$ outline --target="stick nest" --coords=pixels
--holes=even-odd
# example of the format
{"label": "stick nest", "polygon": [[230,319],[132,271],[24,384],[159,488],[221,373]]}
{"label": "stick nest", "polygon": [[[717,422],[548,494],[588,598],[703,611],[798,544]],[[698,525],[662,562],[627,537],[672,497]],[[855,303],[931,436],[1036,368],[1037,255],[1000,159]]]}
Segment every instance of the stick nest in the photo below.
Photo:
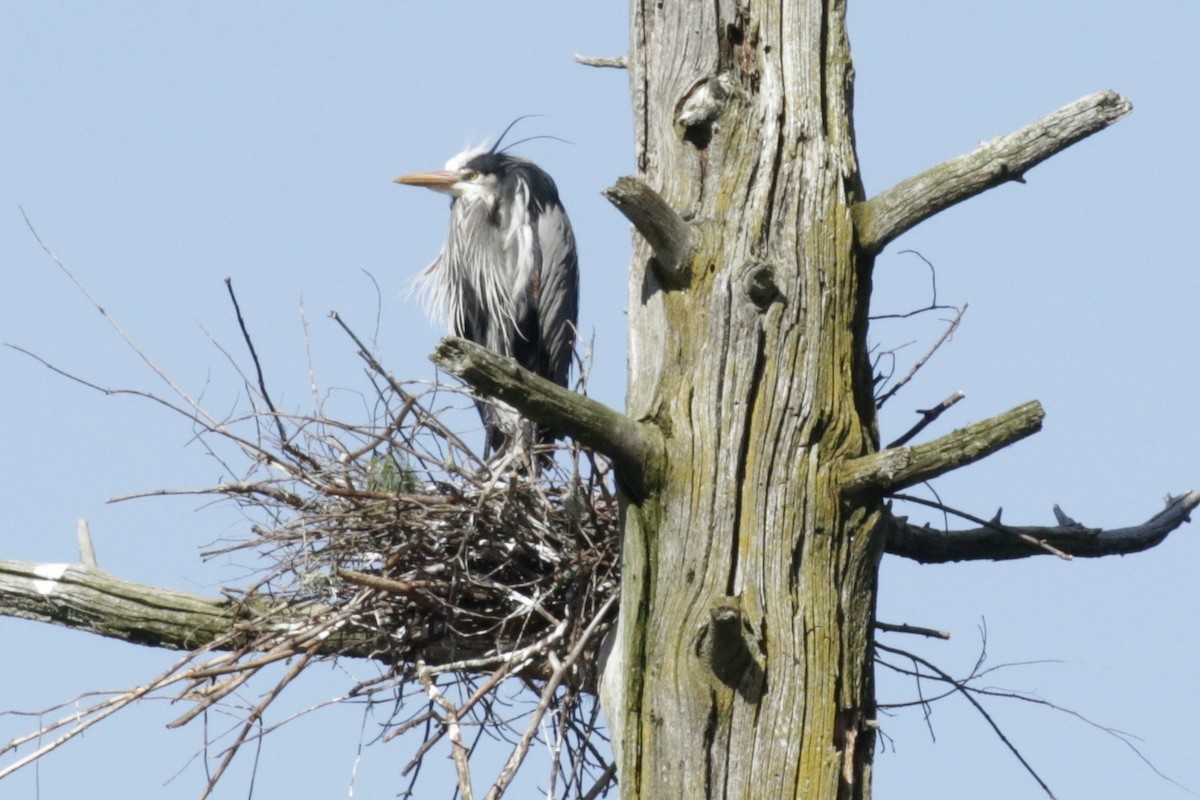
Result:
{"label": "stick nest", "polygon": [[[289,609],[320,609],[313,619],[339,618],[338,629],[356,655],[367,654],[402,671],[422,661],[433,666],[471,660],[473,668],[500,662],[554,633],[562,657],[599,608],[617,592],[616,504],[606,480],[607,465],[577,448],[560,446],[556,461],[539,475],[520,452],[487,464],[441,423],[440,417],[469,402],[460,390],[393,382],[379,391],[386,411],[376,423],[353,426],[314,418],[286,421],[296,432],[277,439],[269,460],[259,455],[259,464],[289,477],[221,486],[223,492],[268,514],[275,524],[254,526],[254,537],[208,554],[252,549],[271,558],[276,566],[244,594],[248,603],[267,596]],[[572,683],[590,689],[594,686],[594,648],[588,648]],[[545,677],[545,660],[522,668],[524,675]]]}
{"label": "stick nest", "polygon": [[226,754],[235,753],[278,692],[309,663],[333,656],[364,656],[387,665],[381,677],[353,686],[347,695],[388,708],[385,739],[423,725],[427,735],[404,771],[415,779],[423,755],[442,739],[449,738],[463,796],[471,793],[463,725],[511,742],[513,754],[491,788],[497,798],[512,780],[533,741],[540,740],[553,757],[549,783],[553,796],[593,796],[610,784],[616,772],[598,749],[597,660],[603,634],[614,625],[618,585],[617,509],[607,463],[591,453],[563,443],[543,453],[514,452],[485,462],[443,420],[474,418],[473,401],[464,390],[395,380],[362,348],[374,392],[368,423],[352,424],[317,415],[295,418],[278,413],[260,381],[253,438],[241,438],[223,423],[204,426],[237,445],[254,464],[246,478],[214,489],[244,506],[255,523],[250,537],[213,549],[207,555],[253,552],[271,563],[251,586],[236,593],[249,621],[211,648],[231,651],[173,674],[196,704],[180,723],[214,704],[266,663],[286,657],[296,665],[260,705],[243,709],[247,723]]}

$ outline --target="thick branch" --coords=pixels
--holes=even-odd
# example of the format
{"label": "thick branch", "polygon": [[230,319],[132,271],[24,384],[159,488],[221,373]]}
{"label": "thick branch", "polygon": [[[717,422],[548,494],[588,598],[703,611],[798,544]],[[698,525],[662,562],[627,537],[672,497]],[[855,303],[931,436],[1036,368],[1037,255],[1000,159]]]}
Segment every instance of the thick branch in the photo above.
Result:
{"label": "thick branch", "polygon": [[666,201],[643,181],[633,177],[622,177],[611,187],[604,190],[603,195],[631,222],[652,248],[660,273],[667,283],[678,285],[686,283],[692,257],[693,234],[690,226]]}
{"label": "thick branch", "polygon": [[1130,112],[1133,104],[1113,91],[1103,91],[1083,98],[1019,130],[984,143],[972,152],[952,159],[904,181],[852,208],[859,246],[868,253],[876,253],[901,234],[948,207],[1007,181],[1022,181],[1026,171],[1077,142],[1109,126]]}
{"label": "thick branch", "polygon": [[[275,631],[283,635],[313,627],[329,609],[320,605],[271,606],[269,615],[262,600],[249,606],[227,598],[217,598],[130,581],[85,564],[40,563],[0,560],[0,616],[17,617],[80,630],[144,645],[189,652],[212,644],[217,651],[241,648],[264,649]],[[331,630],[323,634],[315,654],[374,659],[386,658],[375,638],[342,630]],[[480,640],[478,651],[449,640],[427,644],[419,655],[430,665],[461,664],[472,667],[471,658],[497,657],[491,640]],[[522,672],[530,677],[544,677],[543,664],[531,664]],[[479,669],[485,671],[496,666],[490,662]]]}
{"label": "thick branch", "polygon": [[1131,554],[1154,547],[1189,519],[1190,512],[1200,503],[1200,491],[1189,491],[1177,497],[1168,497],[1165,508],[1142,525],[1110,530],[1089,528],[1070,520],[1065,524],[1049,527],[992,525],[963,531],[946,531],[924,526],[909,525],[903,517],[895,519],[887,537],[886,552],[926,563],[940,563],[968,560],[1006,560],[1046,554],[1050,551],[1027,540],[1032,539],[1076,557],[1096,557]]}
{"label": "thick branch", "polygon": [[481,394],[504,401],[530,420],[553,431],[563,434],[611,458],[623,483],[638,498],[643,497],[661,470],[662,450],[661,439],[653,426],[637,422],[599,402],[559,386],[521,367],[513,359],[501,357],[481,346],[461,338],[447,337],[440,342],[431,358],[438,365],[461,378]]}
{"label": "thick branch", "polygon": [[81,564],[42,564],[14,561],[0,561],[0,614],[71,627],[140,644],[179,650],[192,650],[229,635],[238,623],[248,621],[252,615],[242,606],[228,599],[209,597],[131,582],[99,569]]}
{"label": "thick branch", "polygon": [[965,427],[933,441],[919,445],[885,450],[845,462],[839,476],[843,492],[847,494],[870,490],[886,493],[901,490],[979,460],[1040,430],[1044,414],[1040,402],[1030,401],[1003,414]]}

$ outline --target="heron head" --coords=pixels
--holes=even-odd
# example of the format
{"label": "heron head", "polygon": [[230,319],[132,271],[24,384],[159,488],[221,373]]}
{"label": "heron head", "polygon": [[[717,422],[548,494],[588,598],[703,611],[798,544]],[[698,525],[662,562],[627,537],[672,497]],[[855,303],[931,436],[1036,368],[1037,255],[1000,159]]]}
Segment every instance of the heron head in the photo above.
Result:
{"label": "heron head", "polygon": [[506,173],[510,162],[517,161],[513,157],[479,148],[473,148],[458,154],[447,162],[443,170],[403,175],[394,179],[394,183],[423,187],[459,198],[494,196],[499,190],[501,179]]}

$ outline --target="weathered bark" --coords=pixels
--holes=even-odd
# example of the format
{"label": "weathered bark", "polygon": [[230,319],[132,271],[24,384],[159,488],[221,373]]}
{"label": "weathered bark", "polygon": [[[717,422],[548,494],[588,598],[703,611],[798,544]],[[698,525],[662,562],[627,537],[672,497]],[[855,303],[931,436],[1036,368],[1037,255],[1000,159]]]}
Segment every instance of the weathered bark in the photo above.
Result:
{"label": "weathered bark", "polygon": [[[257,597],[249,604],[226,597],[214,597],[131,581],[85,563],[36,563],[0,560],[0,615],[53,624],[152,647],[183,651],[251,649],[265,652],[294,633],[319,629],[322,621],[337,610],[319,603],[283,605]],[[360,630],[340,626],[322,630],[313,654],[374,659],[392,667],[391,655],[380,648],[378,639]],[[421,649],[420,656],[432,667],[495,655],[494,641],[480,639],[476,650],[458,641],[439,641]],[[531,679],[543,679],[551,672],[545,663],[534,662],[518,674]],[[579,688],[594,692],[594,675],[581,670]]]}
{"label": "weathered bark", "polygon": [[84,563],[34,563],[0,560],[0,607],[5,615],[88,630],[105,636],[142,644],[179,650],[191,650],[230,635],[237,624],[249,622],[253,616],[247,609],[226,598],[211,598],[192,593],[147,586],[131,582]]}
{"label": "weathered bark", "polygon": [[[264,623],[268,606],[260,599],[249,606],[226,597],[214,597],[132,582],[85,563],[37,563],[0,560],[0,613],[9,616],[56,624],[148,646],[188,651],[218,644],[218,649],[235,649],[263,641],[281,621],[276,617]],[[322,639],[319,652],[370,658],[374,644],[368,637],[338,631]],[[289,609],[297,626],[311,623],[328,609],[317,606]]]}
{"label": "weathered bark", "polygon": [[868,798],[875,723],[871,669],[877,566],[887,533],[881,496],[969,463],[1040,429],[1042,413],[1036,402],[926,444],[879,453],[866,338],[872,255],[898,234],[949,205],[1003,182],[1125,115],[1131,106],[1115,92],[1097,94],[867,201],[863,196],[851,125],[852,70],[843,0],[683,0],[668,4],[634,0],[628,66],[633,93],[638,176],[606,192],[638,230],[630,282],[629,418],[662,429],[663,481],[625,506],[621,621],[602,689],[609,713],[624,798],[705,797]]}
{"label": "weathered bark", "polygon": [[624,798],[807,797],[866,797],[873,744],[870,632],[874,617],[876,566],[882,548],[879,495],[841,496],[839,464],[877,449],[865,337],[870,262],[856,251],[851,206],[863,199],[850,126],[851,65],[841,2],[634,2],[629,63],[634,97],[638,175],[692,226],[688,263],[666,275],[647,243],[636,244],[631,278],[628,416],[660,426],[667,456],[662,485],[646,501],[626,508],[619,658],[623,713],[614,714]]}
{"label": "weathered bark", "polygon": [[851,493],[864,491],[893,492],[915,485],[976,461],[1040,430],[1044,413],[1038,401],[1032,401],[996,417],[973,424],[933,441],[914,446],[892,448],[845,462],[837,475],[843,492]]}

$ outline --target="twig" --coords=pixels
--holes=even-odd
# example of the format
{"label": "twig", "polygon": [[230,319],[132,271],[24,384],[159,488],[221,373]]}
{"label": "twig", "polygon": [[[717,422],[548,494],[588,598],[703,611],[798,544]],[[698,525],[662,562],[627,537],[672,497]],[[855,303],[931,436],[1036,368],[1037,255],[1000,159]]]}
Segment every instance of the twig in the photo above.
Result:
{"label": "twig", "polygon": [[903,386],[907,384],[941,346],[948,340],[958,327],[964,314],[969,307],[969,303],[965,303],[962,307],[956,310],[955,316],[950,322],[946,329],[926,354],[919,359],[910,369],[907,374],[890,389],[876,400],[876,409],[881,408],[886,401],[895,395]]}
{"label": "twig", "polygon": [[230,277],[226,277],[224,282],[229,296],[234,308],[238,325],[254,365],[259,391],[275,424],[280,446],[285,452],[304,463],[311,468],[317,468],[317,462],[310,456],[294,447],[291,443],[280,416],[268,392],[261,364],[241,311]]}
{"label": "twig", "polygon": [[503,795],[528,751],[529,745],[537,731],[538,727],[558,688],[581,655],[598,627],[604,620],[617,599],[615,595],[609,597],[595,614],[567,656],[557,667],[548,680],[525,731],[493,786],[484,800],[498,800]]}
{"label": "twig", "polygon": [[311,660],[315,647],[312,651],[302,654],[276,685],[269,690],[263,700],[254,707],[242,726],[237,738],[226,750],[220,764],[211,777],[201,799],[208,797],[255,726],[259,724],[264,711],[303,670]]}
{"label": "twig", "polygon": [[462,741],[458,710],[437,687],[429,672],[425,668],[423,660],[417,663],[417,674],[431,701],[441,707],[446,715],[442,724],[447,731],[451,742],[453,759],[455,764],[458,781],[458,788],[463,800],[473,800],[473,795],[467,750]]}
{"label": "twig", "polygon": [[903,624],[895,624],[876,621],[873,626],[879,631],[912,634],[933,638],[937,638],[945,640],[949,640],[952,635],[948,632],[922,627]]}
{"label": "twig", "polygon": [[875,648],[908,658],[924,666],[953,687],[969,702],[991,727],[997,736],[1013,754],[1028,773],[1039,785],[1048,797],[1055,798],[1053,792],[1015,746],[1007,737],[999,726],[973,695],[971,687],[955,679],[932,663],[914,654],[875,642]]}
{"label": "twig", "polygon": [[965,394],[961,391],[956,391],[937,405],[929,409],[917,410],[923,416],[920,421],[901,436],[887,445],[885,449],[890,449],[904,445],[937,419],[948,409],[955,404],[965,398]]}
{"label": "twig", "polygon": [[925,257],[920,251],[913,249],[898,250],[898,255],[910,254],[918,257],[930,271],[931,299],[929,305],[912,311],[901,313],[873,315],[868,318],[872,321],[890,319],[907,319],[930,311],[947,309],[952,307],[938,304],[937,281],[936,269],[930,260]]}
{"label": "twig", "polygon": [[596,800],[607,788],[612,781],[616,778],[617,770],[617,765],[614,763],[610,763],[591,788],[580,800]]}
{"label": "twig", "polygon": [[[375,356],[341,317],[335,309],[328,314],[352,340],[358,348],[358,354],[375,374],[384,379],[392,390],[399,396],[406,397],[408,394],[396,380],[383,366]],[[446,428],[418,404],[412,407],[420,415],[419,420],[421,424],[435,428],[438,434],[443,437],[460,452],[470,455],[480,469],[484,466],[483,462],[463,443],[459,437]]]}
{"label": "twig", "polygon": [[24,221],[40,247],[76,287],[148,368],[178,396],[182,399],[195,414],[204,417],[215,429],[220,427],[218,421],[209,416],[205,410],[176,383],[144,352],[118,322],[113,318],[84,285],[46,245],[21,207],[21,211]]}
{"label": "twig", "polygon": [[154,497],[189,496],[193,495],[250,496],[258,496],[271,499],[289,507],[297,509],[303,508],[309,501],[294,493],[272,485],[266,482],[231,482],[217,485],[209,488],[193,489],[157,489],[131,493],[110,498],[105,502],[112,503],[125,502],[130,500]]}

